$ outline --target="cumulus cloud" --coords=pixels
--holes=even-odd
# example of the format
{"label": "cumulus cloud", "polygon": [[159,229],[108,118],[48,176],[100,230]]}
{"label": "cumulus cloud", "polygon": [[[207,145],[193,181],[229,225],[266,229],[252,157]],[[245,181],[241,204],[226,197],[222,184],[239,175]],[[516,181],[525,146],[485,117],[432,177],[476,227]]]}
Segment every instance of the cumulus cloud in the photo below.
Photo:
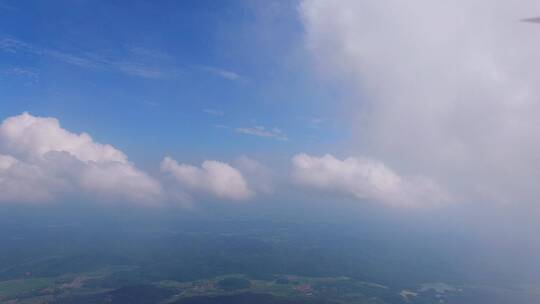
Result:
{"label": "cumulus cloud", "polygon": [[45,154],[52,151],[61,152],[67,152],[82,161],[106,162],[110,161],[123,163],[127,163],[127,158],[125,154],[109,145],[105,145],[94,142],[90,135],[85,133],[77,134],[69,132],[61,127],[58,120],[54,118],[40,117],[35,117],[27,113],[21,115],[8,118],[0,125],[0,146],[3,150],[20,157],[26,158],[41,157]]}
{"label": "cumulus cloud", "polygon": [[161,168],[162,172],[170,174],[176,182],[178,187],[187,192],[193,192],[212,196],[221,199],[236,201],[240,201],[248,199],[254,195],[253,191],[249,189],[248,185],[243,175],[236,169],[226,163],[208,160],[203,162],[200,167],[193,166],[185,164],[180,164],[168,156],[161,162]]}
{"label": "cumulus cloud", "polygon": [[293,167],[293,179],[299,184],[323,191],[327,191],[342,195],[352,196],[357,199],[375,201],[390,205],[406,207],[414,206],[433,205],[444,203],[447,199],[447,195],[441,191],[435,183],[425,178],[419,177],[403,178],[382,163],[368,158],[347,158],[343,160],[338,159],[328,154],[322,157],[311,156],[306,154],[298,154],[292,159]]}
{"label": "cumulus cloud", "polygon": [[86,133],[76,134],[63,129],[55,118],[33,116],[27,113],[8,118],[0,124],[0,202],[46,202],[69,197],[84,197],[96,199],[149,203],[157,202],[162,194],[161,184],[131,164],[124,153],[109,145],[97,143]]}
{"label": "cumulus cloud", "polygon": [[537,65],[540,61],[540,40],[536,39],[539,28],[534,24],[519,22],[533,11],[540,11],[540,2],[532,0],[518,1],[461,0],[451,1],[437,0],[387,1],[365,0],[302,0],[299,12],[306,31],[306,45],[318,63],[320,71],[348,89],[356,114],[354,118],[358,153],[371,156],[407,174],[428,176],[436,180],[453,193],[459,193],[463,201],[536,202],[540,197],[538,159],[540,152],[540,125],[537,120],[540,115],[540,70]]}

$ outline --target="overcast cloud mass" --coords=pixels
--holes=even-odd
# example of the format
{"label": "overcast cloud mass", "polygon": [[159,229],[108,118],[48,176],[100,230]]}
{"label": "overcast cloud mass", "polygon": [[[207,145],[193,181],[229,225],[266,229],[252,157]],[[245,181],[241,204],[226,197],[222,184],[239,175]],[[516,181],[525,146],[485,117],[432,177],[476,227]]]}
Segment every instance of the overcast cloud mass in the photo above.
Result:
{"label": "overcast cloud mass", "polygon": [[303,0],[300,7],[300,13],[305,29],[306,46],[317,62],[319,72],[327,79],[339,83],[342,88],[348,91],[351,107],[356,110],[351,122],[355,141],[354,148],[358,153],[380,161],[399,174],[422,176],[439,185],[451,194],[455,202],[536,203],[540,197],[537,181],[540,177],[539,163],[540,145],[538,140],[540,132],[540,51],[539,28],[533,24],[520,22],[524,18],[540,11],[540,2],[531,0],[517,1],[463,0],[457,1],[429,0],[402,1],[398,0],[380,1],[352,0]]}

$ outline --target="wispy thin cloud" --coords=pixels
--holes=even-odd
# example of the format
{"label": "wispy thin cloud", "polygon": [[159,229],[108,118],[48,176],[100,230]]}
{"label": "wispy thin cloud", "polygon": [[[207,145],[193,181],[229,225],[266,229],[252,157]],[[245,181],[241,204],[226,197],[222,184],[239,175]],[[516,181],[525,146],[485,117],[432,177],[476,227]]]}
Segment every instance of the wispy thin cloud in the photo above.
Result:
{"label": "wispy thin cloud", "polygon": [[127,74],[144,78],[153,79],[160,79],[168,77],[169,74],[161,69],[153,67],[148,66],[144,64],[132,62],[119,62],[114,64],[119,70]]}
{"label": "wispy thin cloud", "polygon": [[203,109],[203,112],[209,115],[218,117],[222,117],[226,114],[224,112],[219,110],[214,109],[210,109],[206,108],[208,109]]}
{"label": "wispy thin cloud", "polygon": [[[114,71],[133,76],[150,79],[161,79],[166,78],[174,74],[172,70],[164,69],[156,65],[152,65],[144,62],[144,56],[151,56],[155,59],[158,53],[136,47],[135,51],[138,55],[136,57],[137,61],[120,60],[107,58],[97,53],[88,52],[83,54],[78,55],[53,49],[36,46],[16,39],[9,38],[5,38],[0,41],[0,50],[4,52],[13,53],[23,52],[32,54],[38,56],[43,56],[51,58],[73,66],[89,69],[96,69]],[[158,56],[164,56],[162,53]]]}
{"label": "wispy thin cloud", "polygon": [[242,134],[260,137],[273,139],[283,141],[288,141],[288,136],[280,129],[276,127],[269,129],[263,126],[253,126],[255,127],[251,127],[237,128],[236,127],[235,132]]}
{"label": "wispy thin cloud", "polygon": [[148,59],[149,58],[159,60],[170,60],[171,58],[172,57],[168,54],[157,50],[145,48],[137,46],[129,48],[129,52],[133,55],[140,58],[144,58]]}
{"label": "wispy thin cloud", "polygon": [[44,55],[50,57],[68,64],[84,68],[88,68],[95,69],[99,68],[103,66],[104,62],[93,59],[81,57],[72,54],[66,53],[51,49],[43,49],[35,54]]}
{"label": "wispy thin cloud", "polygon": [[34,70],[26,68],[20,67],[13,67],[9,68],[5,68],[7,69],[0,70],[0,74],[7,76],[14,77],[20,77],[28,79],[31,83],[35,84],[39,83],[39,73]]}
{"label": "wispy thin cloud", "polygon": [[243,80],[245,78],[243,77],[237,73],[232,71],[220,68],[214,67],[206,66],[202,69],[210,73],[225,79],[233,81]]}
{"label": "wispy thin cloud", "polygon": [[0,49],[4,52],[15,53],[21,50],[25,50],[34,53],[38,52],[37,51],[33,49],[31,45],[21,41],[14,39],[8,38],[4,38],[0,40]]}

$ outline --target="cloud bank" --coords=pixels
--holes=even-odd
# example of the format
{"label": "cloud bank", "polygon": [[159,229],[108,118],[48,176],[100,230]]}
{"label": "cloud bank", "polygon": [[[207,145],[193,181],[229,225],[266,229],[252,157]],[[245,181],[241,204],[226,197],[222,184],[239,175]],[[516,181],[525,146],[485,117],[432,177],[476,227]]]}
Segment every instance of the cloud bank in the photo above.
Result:
{"label": "cloud bank", "polygon": [[518,1],[461,0],[453,1],[436,0],[388,1],[364,0],[302,0],[299,11],[305,28],[305,44],[317,62],[320,72],[348,91],[352,105],[348,105],[357,115],[353,117],[357,153],[379,159],[389,166],[408,175],[425,176],[435,180],[455,195],[459,194],[459,201],[478,201],[508,203],[536,203],[540,197],[540,190],[536,181],[540,179],[539,161],[540,149],[540,85],[540,41],[538,37],[539,26],[519,21],[540,10],[540,2],[532,0]]}

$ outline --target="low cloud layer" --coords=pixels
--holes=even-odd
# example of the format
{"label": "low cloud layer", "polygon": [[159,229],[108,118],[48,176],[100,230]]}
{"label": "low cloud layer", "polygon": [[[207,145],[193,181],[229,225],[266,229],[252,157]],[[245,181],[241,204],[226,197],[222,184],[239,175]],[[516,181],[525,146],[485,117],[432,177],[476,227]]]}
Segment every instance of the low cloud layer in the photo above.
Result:
{"label": "low cloud layer", "polygon": [[185,191],[205,195],[224,200],[241,201],[251,198],[254,194],[249,188],[244,176],[236,169],[226,163],[215,161],[204,161],[200,167],[184,164],[180,164],[168,156],[161,162],[161,168],[162,172],[170,174],[179,188]]}
{"label": "low cloud layer", "polygon": [[[62,128],[57,118],[39,117],[24,113],[6,119],[0,126],[0,202],[13,203],[21,202],[40,203],[75,199],[109,202],[127,202],[154,205],[166,202],[183,202],[209,199],[221,201],[245,201],[254,198],[256,194],[273,195],[276,176],[272,170],[259,162],[246,156],[236,159],[234,166],[223,162],[206,160],[199,167],[180,163],[169,157],[164,158],[160,166],[163,176],[157,180],[135,167],[123,152],[110,145],[98,143],[87,133],[77,134]],[[305,187],[345,197],[403,207],[437,205],[448,201],[448,196],[431,180],[420,175],[401,175],[380,161],[364,157],[352,157],[341,160],[329,154],[321,157],[299,154],[292,159],[292,174],[295,182]]]}
{"label": "low cloud layer", "polygon": [[328,154],[322,157],[311,156],[306,154],[298,154],[292,159],[293,167],[293,178],[298,184],[318,190],[369,201],[375,201],[394,206],[406,207],[432,205],[436,205],[446,202],[448,198],[433,182],[421,177],[413,177],[405,178],[397,174],[382,163],[368,158],[347,158],[343,160],[338,159]]}
{"label": "low cloud layer", "polygon": [[86,133],[76,134],[63,129],[55,118],[36,117],[24,112],[23,114],[6,119],[0,126],[0,202],[22,202],[41,203],[68,197],[96,199],[108,201],[122,201],[142,203],[153,203],[159,201],[163,190],[158,182],[132,165],[124,153],[109,145],[104,145],[96,142]]}
{"label": "low cloud layer", "polygon": [[461,201],[473,202],[478,201],[510,204],[519,203],[536,203],[540,198],[538,159],[540,152],[540,126],[538,118],[540,114],[540,45],[538,25],[519,21],[540,11],[540,2],[532,0],[514,1],[465,0],[453,1],[434,0],[390,1],[364,0],[302,0],[299,11],[305,28],[306,47],[316,59],[320,73],[337,82],[340,87],[348,91],[351,102],[348,113],[356,112],[351,118],[356,139],[355,148],[358,155],[368,155],[407,175],[421,175],[436,180]]}

